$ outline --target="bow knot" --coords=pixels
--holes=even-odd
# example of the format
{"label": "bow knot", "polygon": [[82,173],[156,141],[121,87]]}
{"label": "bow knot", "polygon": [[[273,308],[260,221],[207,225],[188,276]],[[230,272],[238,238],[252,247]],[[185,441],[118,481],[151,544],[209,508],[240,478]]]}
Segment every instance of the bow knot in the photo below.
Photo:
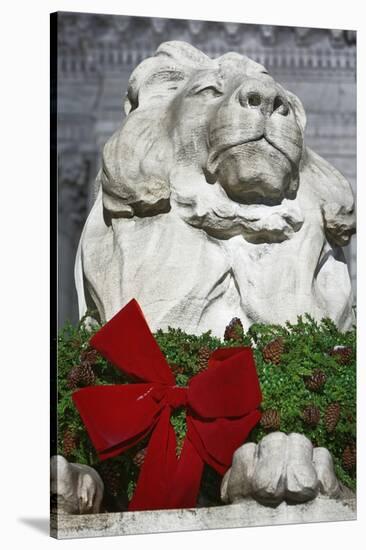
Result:
{"label": "bow knot", "polygon": [[171,386],[166,390],[165,399],[167,403],[173,410],[182,407],[186,407],[188,402],[188,396],[186,387],[175,386]]}

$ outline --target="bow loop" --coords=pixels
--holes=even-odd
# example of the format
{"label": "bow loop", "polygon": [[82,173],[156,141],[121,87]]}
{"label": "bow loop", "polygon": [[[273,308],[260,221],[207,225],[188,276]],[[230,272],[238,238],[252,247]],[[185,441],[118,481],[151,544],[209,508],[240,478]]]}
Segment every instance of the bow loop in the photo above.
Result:
{"label": "bow loop", "polygon": [[188,392],[189,404],[199,416],[206,419],[222,417],[232,418],[244,415],[257,408],[260,404],[262,397],[254,361],[253,353],[250,347],[220,349],[212,353],[209,362],[209,368],[191,379]]}
{"label": "bow loop", "polygon": [[118,385],[110,386],[106,385],[86,387],[74,392],[72,396],[74,402],[87,429],[90,438],[100,458],[105,459],[115,456],[135,445],[149,433],[157,419],[162,407],[153,398],[153,384],[130,384],[128,385]]}
{"label": "bow loop", "polygon": [[175,379],[164,356],[154,338],[148,326],[141,309],[136,300],[133,299],[125,306],[91,338],[90,343],[100,354],[121,370],[143,381],[175,385]]}

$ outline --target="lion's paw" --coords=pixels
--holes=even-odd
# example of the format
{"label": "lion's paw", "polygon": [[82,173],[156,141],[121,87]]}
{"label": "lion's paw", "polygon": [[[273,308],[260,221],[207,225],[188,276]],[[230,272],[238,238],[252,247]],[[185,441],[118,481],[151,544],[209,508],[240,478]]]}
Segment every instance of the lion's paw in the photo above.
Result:
{"label": "lion's paw", "polygon": [[58,513],[71,514],[80,514],[97,513],[100,511],[101,503],[103,498],[104,486],[103,482],[97,471],[89,466],[75,463],[69,463],[65,458],[60,455],[56,455],[51,458],[51,496],[56,497],[57,504],[55,509]]}
{"label": "lion's paw", "polygon": [[281,432],[274,432],[264,437],[258,444],[250,443],[245,444],[234,453],[232,466],[224,476],[221,487],[221,499],[227,503],[234,503],[248,497],[252,497],[262,504],[271,505],[276,505],[284,501],[292,503],[306,502],[316,497],[319,493],[332,497],[337,497],[340,492],[340,486],[335,474],[331,455],[326,448],[313,448],[312,443],[303,434],[293,433],[287,435]]}

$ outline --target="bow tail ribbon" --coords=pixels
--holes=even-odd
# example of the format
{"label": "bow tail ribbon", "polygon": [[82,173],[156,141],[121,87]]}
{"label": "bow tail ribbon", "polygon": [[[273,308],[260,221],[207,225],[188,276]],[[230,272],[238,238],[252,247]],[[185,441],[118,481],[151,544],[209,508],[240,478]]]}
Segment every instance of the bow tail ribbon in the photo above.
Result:
{"label": "bow tail ribbon", "polygon": [[[233,419],[229,422],[222,419],[211,422],[199,421],[198,426],[191,416],[187,414],[187,432],[179,458],[176,454],[176,438],[174,430],[170,422],[170,410],[165,408],[151,436],[150,440],[134,494],[129,506],[130,511],[149,509],[164,509],[187,508],[195,507],[201,483],[203,467],[206,462],[219,473],[223,475],[231,464],[233,453],[246,439],[252,429],[260,419],[260,414],[257,410],[239,419]],[[204,441],[208,431],[210,437],[213,432],[216,443],[213,449]],[[226,448],[221,457],[220,452],[215,452],[217,445]]]}
{"label": "bow tail ribbon", "polygon": [[129,505],[129,511],[148,509],[167,509],[195,507],[201,479],[204,462],[187,436],[184,442],[180,457],[176,456],[176,438],[174,430],[170,422],[170,412],[168,406],[162,413],[150,439],[144,461],[133,497]]}
{"label": "bow tail ribbon", "polygon": [[133,497],[129,505],[129,510],[146,510],[194,507],[199,489],[204,461],[189,437],[189,427],[179,459],[176,454],[176,435],[170,421],[171,406],[158,404],[153,398],[155,391],[161,392],[161,386],[149,384],[132,384],[134,385],[97,386],[84,388],[74,392],[73,399],[100,459],[104,460],[118,455],[135,445],[151,433],[146,452]]}

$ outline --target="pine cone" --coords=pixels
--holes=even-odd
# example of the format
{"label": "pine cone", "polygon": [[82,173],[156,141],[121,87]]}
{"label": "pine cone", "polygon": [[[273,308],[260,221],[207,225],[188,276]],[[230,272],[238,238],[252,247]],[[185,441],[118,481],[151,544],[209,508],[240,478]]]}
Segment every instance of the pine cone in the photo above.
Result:
{"label": "pine cone", "polygon": [[308,389],[312,391],[318,391],[323,387],[325,383],[327,378],[325,373],[321,370],[319,369],[315,369],[311,375],[312,376],[305,377],[305,384]]}
{"label": "pine cone", "polygon": [[78,387],[80,375],[79,374],[79,365],[77,365],[72,367],[67,377],[67,384],[69,388],[73,390],[77,388]]}
{"label": "pine cone", "polygon": [[181,374],[184,372],[184,368],[182,366],[175,364],[170,364],[171,371],[173,372],[174,376],[178,376],[176,375]]}
{"label": "pine cone", "polygon": [[241,320],[235,316],[226,327],[224,335],[224,339],[225,341],[232,340],[237,341],[241,341],[243,334],[243,326]]}
{"label": "pine cone", "polygon": [[353,352],[352,348],[348,346],[335,346],[329,353],[329,355],[334,357],[337,361],[338,363],[342,365],[346,365],[350,364],[352,358]]}
{"label": "pine cone", "polygon": [[314,405],[309,405],[304,408],[302,415],[304,422],[310,426],[315,426],[319,423],[320,417],[320,412],[318,407]]}
{"label": "pine cone", "polygon": [[81,363],[84,364],[94,365],[100,356],[99,355],[98,351],[92,348],[88,348],[81,352],[80,359]]}
{"label": "pine cone", "polygon": [[99,469],[100,474],[102,478],[108,493],[115,497],[120,493],[122,482],[123,481],[122,474],[122,470],[120,465],[112,460],[106,460],[100,464]]}
{"label": "pine cone", "polygon": [[339,403],[333,402],[335,403],[330,403],[327,407],[325,413],[325,425],[327,432],[333,432],[339,420],[340,414],[340,407]]}
{"label": "pine cone", "polygon": [[145,458],[147,450],[147,447],[143,447],[145,448],[138,450],[133,458],[133,460],[134,464],[139,468],[141,468],[143,465]]}
{"label": "pine cone", "polygon": [[280,426],[280,415],[278,411],[274,409],[268,409],[262,413],[262,416],[260,421],[260,425],[266,430],[275,430],[275,431],[279,430]]}
{"label": "pine cone", "polygon": [[80,377],[81,385],[84,386],[89,386],[94,384],[95,382],[95,376],[94,372],[92,368],[89,364],[82,364],[84,365],[80,365]]}
{"label": "pine cone", "polygon": [[79,439],[76,433],[73,429],[69,428],[67,428],[64,433],[63,438],[63,452],[65,456],[66,457],[67,457],[73,454],[77,447],[79,442]]}
{"label": "pine cone", "polygon": [[70,389],[76,389],[80,387],[89,386],[95,384],[95,376],[94,372],[92,368],[89,364],[84,364],[80,365],[76,365],[71,369],[67,378],[67,384]]}
{"label": "pine cone", "polygon": [[282,354],[284,350],[284,343],[282,337],[278,337],[265,345],[262,351],[262,355],[265,362],[270,362],[276,365],[278,365],[281,361]]}
{"label": "pine cone", "polygon": [[198,360],[197,371],[200,372],[204,371],[208,368],[208,364],[209,358],[211,354],[211,350],[204,346],[199,349],[198,354]]}
{"label": "pine cone", "polygon": [[356,466],[356,446],[354,442],[350,442],[345,448],[342,454],[342,463],[345,470],[350,471]]}

